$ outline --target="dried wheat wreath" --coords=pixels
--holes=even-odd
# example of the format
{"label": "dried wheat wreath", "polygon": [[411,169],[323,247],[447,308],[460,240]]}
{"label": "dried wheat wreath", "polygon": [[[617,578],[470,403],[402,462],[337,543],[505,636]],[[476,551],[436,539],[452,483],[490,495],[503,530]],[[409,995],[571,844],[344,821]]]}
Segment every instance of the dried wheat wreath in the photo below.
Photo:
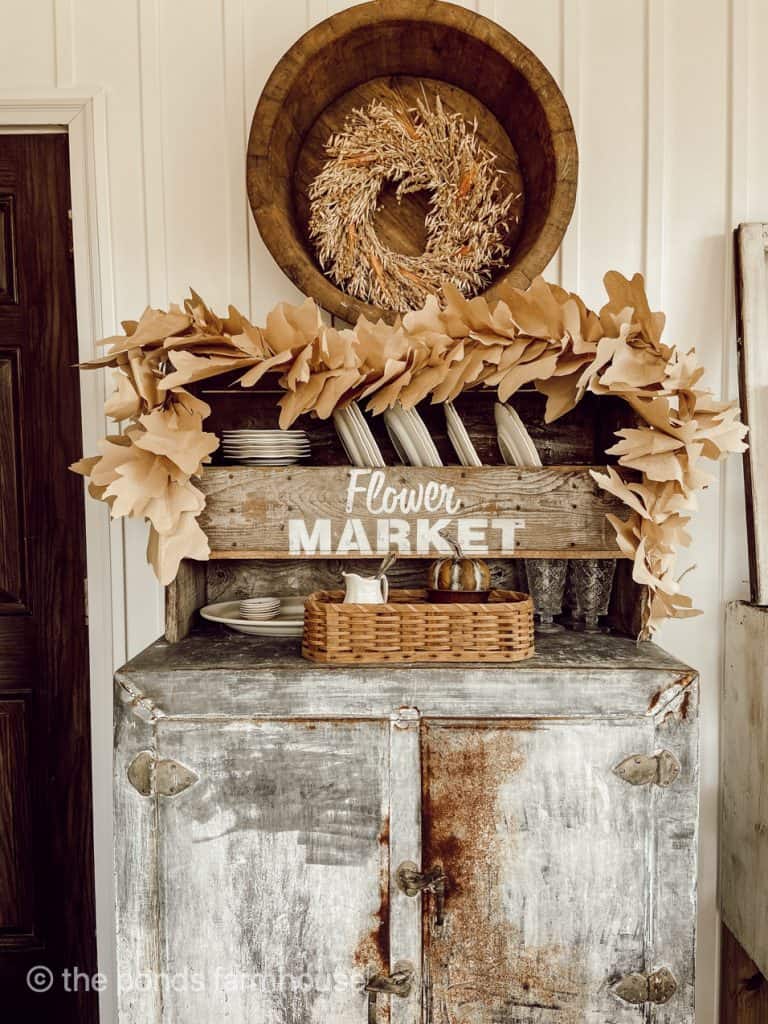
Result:
{"label": "dried wheat wreath", "polygon": [[[410,110],[398,97],[391,107],[376,99],[366,110],[355,110],[340,133],[331,136],[325,148],[330,158],[310,186],[310,232],[322,269],[349,294],[384,308],[405,312],[420,305],[446,283],[454,284],[464,295],[474,295],[489,282],[492,268],[503,265],[510,252],[504,242],[506,224],[522,194],[504,193],[496,155],[482,144],[477,134],[477,123],[469,125],[460,114],[446,112],[438,95],[433,109],[424,97]],[[382,189],[388,183],[395,185],[396,199],[418,191],[430,191],[431,198],[425,222],[427,243],[421,256],[406,255],[385,247],[375,231],[375,219]]]}

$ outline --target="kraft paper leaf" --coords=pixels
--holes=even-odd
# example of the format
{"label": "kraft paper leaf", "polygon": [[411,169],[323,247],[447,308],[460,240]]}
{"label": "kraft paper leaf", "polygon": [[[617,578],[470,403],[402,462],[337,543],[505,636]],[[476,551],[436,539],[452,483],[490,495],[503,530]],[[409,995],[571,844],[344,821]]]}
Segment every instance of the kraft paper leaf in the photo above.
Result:
{"label": "kraft paper leaf", "polygon": [[139,418],[144,431],[136,436],[134,443],[140,448],[158,455],[164,455],[183,472],[189,475],[196,473],[200,465],[220,445],[215,434],[202,432],[199,417],[179,406],[170,410],[158,409]]}
{"label": "kraft paper leaf", "polygon": [[118,422],[124,420],[137,418],[142,411],[140,397],[133,385],[131,378],[121,371],[114,371],[114,377],[116,388],[112,395],[105,403],[104,410],[106,415]]}
{"label": "kraft paper leaf", "polygon": [[169,352],[169,359],[176,371],[171,373],[160,382],[159,387],[161,391],[165,391],[243,368],[254,366],[256,361],[251,357],[236,357],[232,358],[219,356],[201,357],[183,350],[174,350]]}
{"label": "kraft paper leaf", "polygon": [[192,512],[182,512],[175,530],[171,533],[163,535],[158,533],[154,527],[150,527],[147,557],[155,572],[156,577],[162,585],[168,585],[176,577],[180,563],[183,558],[205,561],[210,558],[210,549],[207,538]]}

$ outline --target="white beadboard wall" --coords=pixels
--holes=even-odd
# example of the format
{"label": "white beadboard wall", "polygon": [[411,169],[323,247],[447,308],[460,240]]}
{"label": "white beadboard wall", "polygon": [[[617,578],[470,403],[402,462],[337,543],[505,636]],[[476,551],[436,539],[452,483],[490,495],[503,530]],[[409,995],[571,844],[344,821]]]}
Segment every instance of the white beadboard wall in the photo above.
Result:
{"label": "white beadboard wall", "polygon": [[[468,5],[502,24],[538,54],[564,89],[575,122],[581,154],[578,206],[564,243],[548,274],[596,306],[602,302],[601,277],[608,268],[646,273],[651,304],[668,312],[668,340],[699,349],[714,388],[736,395],[731,230],[742,219],[768,220],[768,138],[762,113],[768,104],[768,5],[762,0],[478,0]],[[103,89],[107,94],[114,305],[118,318],[134,317],[145,306],[182,298],[189,284],[221,308],[230,300],[259,320],[276,301],[299,297],[264,248],[248,210],[244,184],[246,135],[259,92],[276,60],[304,30],[347,4],[327,0],[27,0],[24,5],[1,0],[5,13],[0,41],[0,88],[17,92],[78,86]],[[715,1022],[717,927],[715,897],[718,763],[718,711],[724,600],[746,595],[746,558],[740,464],[733,460],[702,500],[689,561],[697,566],[687,579],[704,616],[665,628],[660,641],[701,670],[703,686],[700,954],[697,1021]],[[130,523],[124,533],[125,651],[135,653],[162,632],[162,596],[144,562],[145,528]]]}

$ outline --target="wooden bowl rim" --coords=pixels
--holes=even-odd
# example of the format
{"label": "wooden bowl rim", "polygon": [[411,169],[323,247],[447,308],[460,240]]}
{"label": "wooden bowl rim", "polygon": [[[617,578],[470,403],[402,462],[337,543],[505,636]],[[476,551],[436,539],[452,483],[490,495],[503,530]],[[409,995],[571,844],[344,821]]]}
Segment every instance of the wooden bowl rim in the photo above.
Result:
{"label": "wooden bowl rim", "polygon": [[575,208],[578,167],[578,146],[568,105],[557,83],[542,61],[510,32],[487,17],[443,0],[370,0],[330,16],[300,37],[276,64],[263,89],[253,115],[247,149],[247,189],[252,212],[263,241],[282,270],[303,293],[314,298],[324,309],[353,324],[361,314],[374,322],[383,319],[391,323],[400,313],[376,307],[342,291],[320,270],[295,230],[288,238],[280,216],[279,183],[269,164],[272,138],[284,104],[308,62],[343,35],[365,27],[406,20],[433,23],[472,36],[497,53],[520,72],[539,96],[546,91],[547,105],[540,103],[553,141],[554,180],[548,216],[537,237],[520,261],[496,278],[482,294],[489,301],[503,297],[504,286],[524,288],[544,269],[559,247]]}

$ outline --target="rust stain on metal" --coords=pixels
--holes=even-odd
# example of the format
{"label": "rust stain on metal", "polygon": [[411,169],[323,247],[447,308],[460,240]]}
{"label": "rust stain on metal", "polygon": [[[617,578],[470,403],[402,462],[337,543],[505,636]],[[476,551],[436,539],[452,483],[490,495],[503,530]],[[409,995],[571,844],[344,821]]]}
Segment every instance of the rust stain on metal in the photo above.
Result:
{"label": "rust stain on metal", "polygon": [[360,941],[355,951],[353,959],[356,966],[362,969],[380,972],[388,969],[390,956],[389,937],[389,820],[388,815],[384,820],[378,836],[378,842],[381,853],[380,866],[380,900],[378,909],[373,915],[371,930]]}
{"label": "rust stain on metal", "polygon": [[[445,921],[441,928],[435,925],[433,903],[425,917],[424,945],[429,978],[427,1018],[432,1024],[512,1024],[523,1019],[520,1014],[535,1008],[556,1011],[558,1024],[575,1024],[583,1020],[584,993],[578,983],[576,960],[558,946],[533,948],[525,944],[503,901],[504,875],[516,843],[515,824],[508,807],[499,806],[499,795],[506,781],[522,770],[525,761],[513,729],[486,724],[481,730],[475,725],[459,726],[425,725],[423,733],[423,862],[428,868],[440,863],[446,876]],[[531,728],[532,724],[520,722],[520,728]]]}

